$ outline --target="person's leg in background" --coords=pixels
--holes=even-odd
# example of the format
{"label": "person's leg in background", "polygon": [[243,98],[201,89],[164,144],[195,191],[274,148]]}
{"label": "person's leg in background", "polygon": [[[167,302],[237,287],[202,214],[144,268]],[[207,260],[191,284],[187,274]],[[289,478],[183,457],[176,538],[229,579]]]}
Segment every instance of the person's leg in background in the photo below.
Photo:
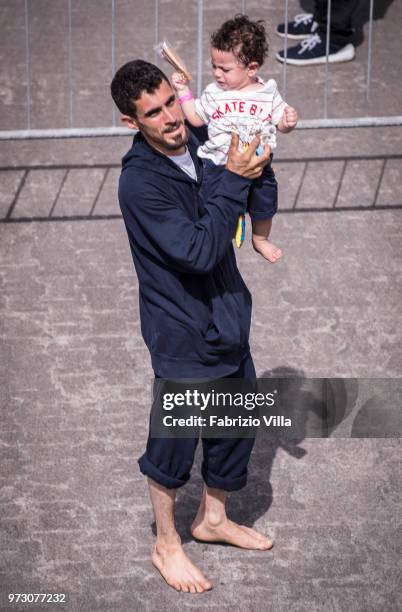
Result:
{"label": "person's leg in background", "polygon": [[[360,0],[332,0],[331,5],[330,38],[330,42],[335,48],[340,49],[353,42],[353,37],[354,31],[352,25],[352,17]],[[320,36],[325,42],[326,38],[328,7],[328,0],[316,0],[315,7],[314,17],[318,24],[318,32]]]}
{"label": "person's leg in background", "polygon": [[[288,29],[292,32],[296,30],[301,34],[298,38],[305,37],[298,45],[288,48],[286,61],[290,64],[302,66],[326,63],[326,47],[328,0],[316,0],[314,14],[307,23],[307,16],[305,25],[296,27],[294,22],[290,22]],[[355,49],[353,43],[353,32],[352,23],[353,15],[359,4],[359,0],[332,0],[331,5],[330,36],[330,41],[328,59],[329,63],[338,63],[352,60],[355,55]],[[276,54],[276,58],[281,62],[285,62],[285,54],[284,50]],[[284,24],[280,24],[276,30],[279,35],[284,37]],[[305,34],[301,35],[303,27]]]}

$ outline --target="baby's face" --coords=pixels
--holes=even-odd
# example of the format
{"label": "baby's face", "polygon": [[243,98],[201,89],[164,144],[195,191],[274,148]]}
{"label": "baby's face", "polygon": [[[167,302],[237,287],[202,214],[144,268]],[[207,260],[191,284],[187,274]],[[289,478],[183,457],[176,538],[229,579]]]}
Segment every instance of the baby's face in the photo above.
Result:
{"label": "baby's face", "polygon": [[250,85],[253,81],[252,77],[255,73],[255,70],[241,63],[231,51],[221,51],[215,48],[211,48],[211,63],[213,71],[213,75],[216,82],[222,89],[226,90],[237,89],[241,89]]}

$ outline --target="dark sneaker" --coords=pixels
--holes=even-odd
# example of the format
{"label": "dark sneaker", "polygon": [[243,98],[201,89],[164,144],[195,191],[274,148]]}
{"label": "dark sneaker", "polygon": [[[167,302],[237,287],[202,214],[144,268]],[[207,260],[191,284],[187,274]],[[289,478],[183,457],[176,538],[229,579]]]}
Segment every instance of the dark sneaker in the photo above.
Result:
{"label": "dark sneaker", "polygon": [[[326,63],[326,44],[318,34],[314,34],[303,41],[298,45],[287,49],[287,63],[293,65],[299,65],[301,66]],[[330,45],[328,59],[328,63],[338,63],[353,60],[355,56],[355,49],[352,43],[340,48]],[[284,51],[281,51],[276,54],[276,59],[283,63],[285,60],[284,55]]]}
{"label": "dark sneaker", "polygon": [[[295,16],[294,21],[288,23],[288,38],[293,39],[302,39],[308,37],[312,34],[314,34],[318,27],[318,23],[314,19],[313,14],[307,13],[303,13]],[[285,24],[279,24],[276,29],[276,33],[281,37],[285,37]]]}

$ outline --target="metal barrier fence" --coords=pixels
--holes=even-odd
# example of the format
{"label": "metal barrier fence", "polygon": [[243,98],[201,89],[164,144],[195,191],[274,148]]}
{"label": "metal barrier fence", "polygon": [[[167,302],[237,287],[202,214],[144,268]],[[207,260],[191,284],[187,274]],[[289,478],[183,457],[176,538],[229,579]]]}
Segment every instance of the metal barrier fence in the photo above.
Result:
{"label": "metal barrier fence", "polygon": [[[31,116],[32,98],[31,93],[32,73],[30,42],[30,27],[34,0],[24,0],[25,38],[26,101],[26,129],[0,131],[0,140],[6,140],[54,138],[100,137],[132,134],[130,130],[116,127],[116,111],[112,104],[112,126],[79,128],[74,127],[74,107],[73,86],[74,76],[72,58],[73,51],[72,38],[72,0],[68,0],[68,23],[67,42],[69,93],[69,127],[60,129],[33,129]],[[402,116],[373,116],[346,118],[328,118],[329,77],[328,62],[331,19],[331,0],[328,0],[326,47],[325,84],[323,118],[300,121],[297,127],[301,129],[391,126],[402,126]],[[197,8],[197,44],[196,75],[197,95],[201,94],[203,69],[204,0],[196,0]],[[370,7],[366,85],[366,99],[370,100],[371,86],[373,14],[374,0],[370,0]],[[111,56],[111,75],[115,74],[116,66],[115,55],[116,35],[116,0],[110,0]],[[287,64],[289,1],[285,0],[284,13],[285,27],[283,77],[282,89],[285,97],[287,88]],[[160,0],[154,0],[154,38],[155,44],[159,43],[160,29]],[[248,10],[246,0],[242,0],[240,9],[243,14]]]}

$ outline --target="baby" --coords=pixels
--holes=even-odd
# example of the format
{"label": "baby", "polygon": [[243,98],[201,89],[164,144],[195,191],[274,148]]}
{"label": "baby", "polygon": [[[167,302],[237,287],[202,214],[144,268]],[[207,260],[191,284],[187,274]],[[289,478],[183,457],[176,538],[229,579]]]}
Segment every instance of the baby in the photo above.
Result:
{"label": "baby", "polygon": [[[198,150],[198,156],[205,159],[203,189],[211,196],[226,163],[232,132],[238,132],[243,147],[247,147],[249,143],[257,133],[261,133],[261,141],[272,149],[276,148],[276,129],[283,133],[291,131],[296,125],[298,116],[296,110],[285,103],[279,94],[276,83],[273,79],[264,82],[257,74],[268,52],[265,29],[262,21],[251,22],[246,15],[236,15],[233,19],[226,21],[211,37],[211,62],[215,81],[207,86],[199,99],[194,99],[187,80],[182,73],[176,72],[172,75],[172,83],[179,96],[185,118],[195,127],[208,125],[208,139]],[[272,219],[277,210],[277,182],[270,163],[259,178],[254,181],[250,190],[248,210],[252,224],[252,242],[255,249],[270,262],[275,263],[282,255],[282,250],[268,240],[271,229]]]}

